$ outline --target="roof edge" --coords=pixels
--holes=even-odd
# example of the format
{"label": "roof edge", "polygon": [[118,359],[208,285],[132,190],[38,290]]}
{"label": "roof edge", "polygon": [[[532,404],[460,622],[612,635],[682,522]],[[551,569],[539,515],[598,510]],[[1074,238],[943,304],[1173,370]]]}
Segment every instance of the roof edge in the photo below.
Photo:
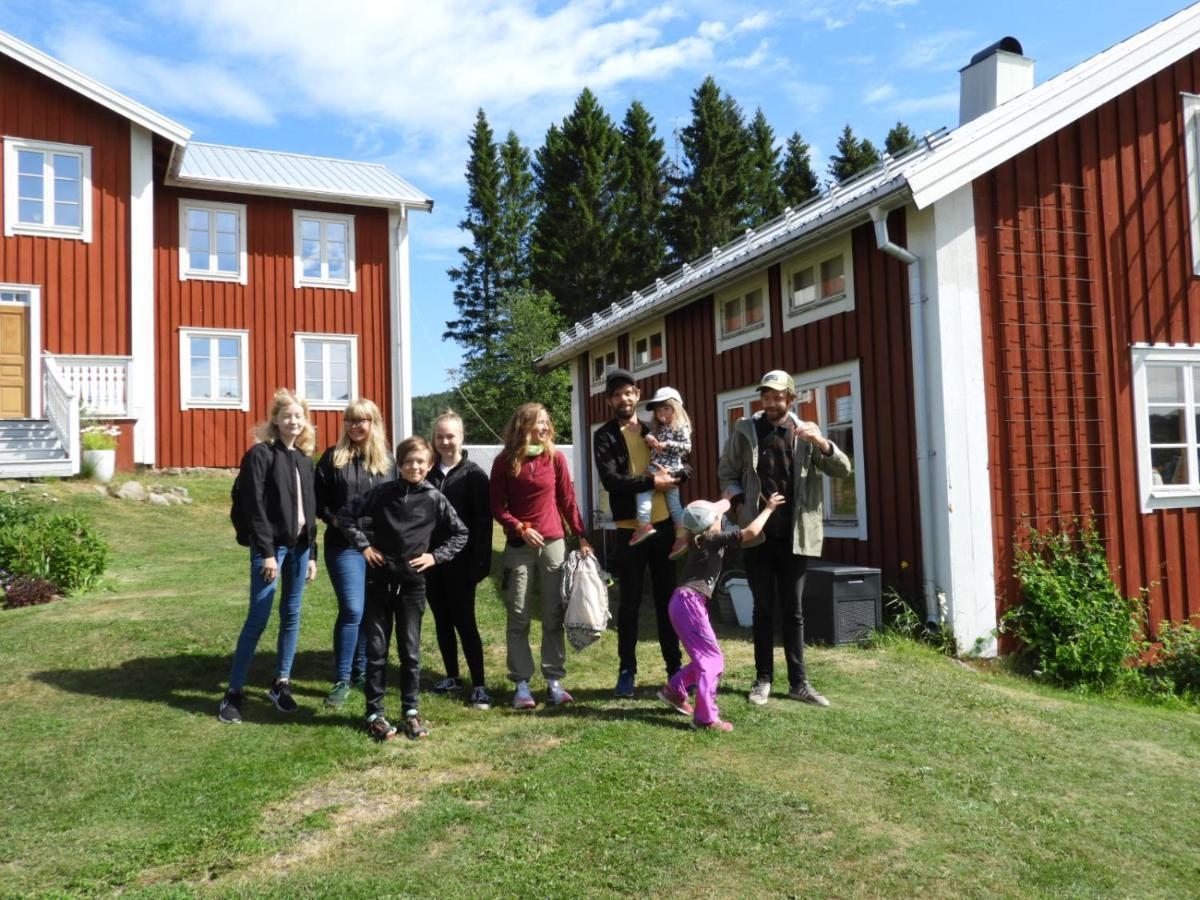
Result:
{"label": "roof edge", "polygon": [[317,202],[342,203],[349,205],[396,208],[401,207],[429,212],[433,211],[434,201],[429,197],[404,199],[374,195],[356,195],[328,191],[279,188],[228,180],[198,178],[194,176],[185,177],[169,174],[164,180],[165,186],[261,196],[310,200]]}

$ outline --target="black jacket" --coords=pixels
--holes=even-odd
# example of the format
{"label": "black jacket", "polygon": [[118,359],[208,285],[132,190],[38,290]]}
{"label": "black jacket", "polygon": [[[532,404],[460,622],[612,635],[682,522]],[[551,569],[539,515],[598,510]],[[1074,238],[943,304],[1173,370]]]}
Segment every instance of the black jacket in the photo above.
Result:
{"label": "black jacket", "polygon": [[[470,533],[466,546],[451,564],[468,566],[473,584],[486,578],[490,571],[492,548],[492,516],[490,508],[489,481],[487,474],[475,463],[467,458],[467,453],[463,450],[463,457],[455,467],[443,475],[435,463],[428,476],[428,481],[446,497]],[[434,542],[445,536],[435,532]]]}
{"label": "black jacket", "polygon": [[[311,547],[313,560],[317,555],[316,539],[317,511],[314,486],[314,469],[312,459],[297,449],[288,450],[282,443],[270,441],[254,444],[242,458],[238,480],[238,501],[249,524],[250,546],[263,557],[274,556],[278,547]],[[296,475],[298,471],[305,522],[304,532],[300,535],[297,523]]]}
{"label": "black jacket", "polygon": [[[598,429],[593,437],[593,456],[602,485],[608,493],[613,519],[618,521],[636,519],[636,494],[654,489],[654,476],[646,472],[631,474],[628,448],[617,419],[613,418]],[[686,464],[680,481],[685,481],[690,476],[691,468]],[[640,433],[643,437],[650,432],[646,423],[641,423]]]}
{"label": "black jacket", "polygon": [[[325,533],[326,554],[338,552],[350,546],[344,534],[337,526],[337,512],[357,497],[379,485],[396,479],[396,470],[394,466],[382,474],[375,474],[366,469],[360,456],[354,453],[347,464],[339,469],[334,465],[333,458],[335,446],[330,446],[316,463],[315,480],[317,515],[327,526]],[[369,538],[372,534],[370,521],[364,521],[359,525]]]}
{"label": "black jacket", "polygon": [[[402,478],[381,485],[358,497],[337,513],[337,521],[349,543],[360,551],[372,546],[383,554],[386,562],[384,569],[391,574],[415,574],[408,561],[430,551],[438,565],[444,564],[458,554],[466,545],[469,533],[446,497],[425,481],[415,485]],[[363,530],[361,524],[368,517],[375,533],[369,537]],[[442,538],[436,546],[430,546],[436,528]]]}

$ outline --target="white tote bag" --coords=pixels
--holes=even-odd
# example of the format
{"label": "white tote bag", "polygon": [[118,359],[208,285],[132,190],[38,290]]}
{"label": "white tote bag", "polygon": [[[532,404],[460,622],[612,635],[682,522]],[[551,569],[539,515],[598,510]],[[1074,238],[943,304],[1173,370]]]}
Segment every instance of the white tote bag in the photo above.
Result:
{"label": "white tote bag", "polygon": [[564,564],[561,586],[562,600],[566,608],[564,622],[568,638],[575,650],[581,650],[598,640],[606,630],[610,617],[606,579],[594,555],[584,557],[577,551],[570,551]]}

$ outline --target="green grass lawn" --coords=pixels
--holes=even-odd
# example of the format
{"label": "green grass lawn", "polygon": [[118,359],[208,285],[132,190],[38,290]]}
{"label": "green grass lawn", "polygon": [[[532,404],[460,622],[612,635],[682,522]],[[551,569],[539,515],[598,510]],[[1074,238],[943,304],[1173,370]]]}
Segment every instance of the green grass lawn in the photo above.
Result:
{"label": "green grass lawn", "polygon": [[[38,608],[0,612],[0,895],[56,894],[426,896],[717,895],[744,896],[1194,896],[1200,889],[1200,713],[1057,693],[1002,674],[975,672],[923,648],[896,640],[879,649],[811,649],[811,677],[834,704],[824,711],[781,699],[759,710],[744,701],[754,672],[748,633],[724,632],[727,668],[719,700],[737,730],[728,735],[691,733],[684,719],[653,700],[662,670],[649,617],[644,618],[639,692],[632,702],[610,699],[616,672],[615,633],[567,660],[574,707],[521,713],[507,709],[502,608],[491,581],[481,587],[479,603],[491,689],[502,706],[482,713],[427,693],[421,706],[433,730],[428,742],[373,744],[361,729],[361,693],[339,714],[324,711],[335,603],[324,569],[307,593],[294,677],[301,711],[285,718],[264,700],[274,659],[274,616],[255,660],[241,727],[222,726],[214,716],[245,609],[248,562],[228,523],[228,476],[159,478],[188,487],[196,503],[167,509],[119,503],[75,482],[28,486],[24,490],[93,515],[112,545],[112,564],[101,590]],[[426,686],[442,674],[430,618],[423,645]]]}

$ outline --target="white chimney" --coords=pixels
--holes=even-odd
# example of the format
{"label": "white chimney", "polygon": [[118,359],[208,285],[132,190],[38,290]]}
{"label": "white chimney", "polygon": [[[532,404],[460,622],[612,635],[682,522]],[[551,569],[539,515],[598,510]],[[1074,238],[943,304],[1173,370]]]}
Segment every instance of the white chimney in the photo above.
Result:
{"label": "white chimney", "polygon": [[1034,87],[1034,61],[1024,56],[1020,43],[1014,37],[1006,37],[973,56],[969,64],[960,71],[961,84],[960,95],[960,126]]}

